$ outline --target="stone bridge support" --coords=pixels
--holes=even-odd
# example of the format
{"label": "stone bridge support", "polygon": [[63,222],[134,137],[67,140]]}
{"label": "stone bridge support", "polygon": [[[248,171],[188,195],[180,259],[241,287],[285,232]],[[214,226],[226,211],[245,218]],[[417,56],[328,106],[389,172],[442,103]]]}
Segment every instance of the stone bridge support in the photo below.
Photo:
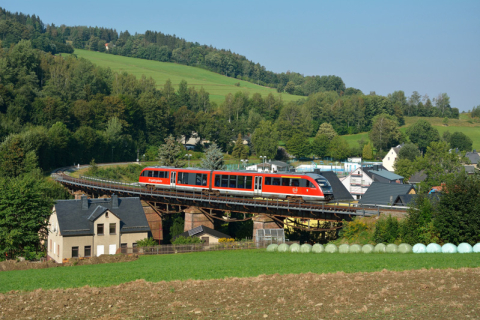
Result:
{"label": "stone bridge support", "polygon": [[214,229],[214,225],[212,219],[211,219],[203,214],[197,207],[191,206],[184,210],[185,216],[184,232],[185,231],[187,231],[197,227],[203,225],[209,228]]}

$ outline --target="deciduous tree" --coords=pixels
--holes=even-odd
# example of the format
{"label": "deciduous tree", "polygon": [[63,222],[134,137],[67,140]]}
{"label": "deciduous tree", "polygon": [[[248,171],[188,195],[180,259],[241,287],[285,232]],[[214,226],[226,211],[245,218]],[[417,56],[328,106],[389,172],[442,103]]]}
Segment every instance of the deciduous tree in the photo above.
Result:
{"label": "deciduous tree", "polygon": [[269,121],[261,121],[259,125],[255,130],[252,137],[252,141],[255,152],[257,156],[263,155],[270,159],[274,158],[277,152],[279,135],[277,130],[275,126]]}
{"label": "deciduous tree", "polygon": [[417,145],[422,152],[425,152],[427,148],[431,142],[435,142],[440,140],[438,130],[432,127],[430,123],[425,120],[418,120],[415,124],[407,128],[406,132],[411,142]]}

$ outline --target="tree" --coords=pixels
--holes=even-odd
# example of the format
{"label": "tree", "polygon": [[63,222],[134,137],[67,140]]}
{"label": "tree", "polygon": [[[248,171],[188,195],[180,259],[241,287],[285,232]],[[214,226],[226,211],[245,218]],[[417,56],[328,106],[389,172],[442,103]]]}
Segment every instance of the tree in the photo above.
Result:
{"label": "tree", "polygon": [[381,151],[386,150],[404,141],[404,138],[401,132],[399,131],[397,121],[395,117],[387,114],[382,114],[375,116],[372,120],[373,124],[370,132],[369,137],[375,147],[376,148]]}
{"label": "tree", "polygon": [[261,155],[267,156],[267,158],[273,159],[277,152],[279,135],[277,130],[275,126],[269,121],[261,121],[257,128],[255,130],[252,137],[252,142],[255,152],[258,156]]}
{"label": "tree", "polygon": [[24,150],[20,136],[16,135],[12,135],[7,138],[0,146],[0,175],[7,177],[16,177],[24,172],[25,156]]}
{"label": "tree", "polygon": [[442,194],[435,213],[435,219],[434,224],[440,235],[440,237],[444,242],[459,243],[466,242],[472,245],[480,241],[480,207],[477,202],[480,197],[480,179],[478,175],[473,175],[469,176],[463,171],[454,175],[450,176],[441,192]]}
{"label": "tree", "polygon": [[212,170],[221,170],[225,169],[224,161],[224,157],[222,152],[220,148],[214,143],[213,143],[206,149],[204,158],[202,158],[200,165],[200,167],[205,169]]}
{"label": "tree", "polygon": [[367,160],[372,160],[373,158],[373,149],[371,145],[371,143],[368,143],[364,145],[362,153],[363,158]]}
{"label": "tree", "polygon": [[448,117],[445,117],[442,122],[444,126],[448,126],[448,120],[449,122]]}
{"label": "tree", "polygon": [[284,90],[284,91],[290,94],[293,94],[295,89],[295,84],[291,81],[290,81],[285,85]]}
{"label": "tree", "polygon": [[462,132],[454,132],[450,137],[450,144],[451,148],[455,149],[458,148],[460,152],[461,151],[471,151],[473,143],[471,139]]}
{"label": "tree", "polygon": [[293,155],[297,158],[301,158],[306,157],[311,154],[311,148],[310,144],[305,136],[301,134],[295,134],[292,138],[287,141],[286,146],[289,153]]}
{"label": "tree", "polygon": [[241,160],[239,159],[244,159],[248,158],[248,155],[249,151],[248,146],[247,146],[243,144],[243,140],[241,135],[239,132],[238,136],[238,140],[237,138],[234,148],[232,152],[232,156],[236,159]]}
{"label": "tree", "polygon": [[435,142],[440,140],[439,131],[433,128],[431,124],[425,120],[418,120],[415,124],[407,128],[406,132],[411,142],[417,145],[424,154],[431,142]]}
{"label": "tree", "polygon": [[414,161],[416,158],[417,157],[421,155],[419,150],[417,146],[415,144],[411,143],[407,143],[401,147],[399,152],[399,156],[398,159],[409,159],[410,161]]}
{"label": "tree", "polygon": [[47,188],[40,174],[32,174],[22,177],[0,179],[0,259],[7,257],[11,259],[19,255],[26,255],[31,257],[32,254],[37,253],[41,250],[41,240],[46,240],[48,221],[54,201],[47,194],[46,190]]}
{"label": "tree", "polygon": [[417,172],[417,170],[415,167],[415,162],[410,160],[409,158],[400,158],[395,161],[393,168],[394,166],[395,173],[399,175],[404,177],[406,179],[403,181],[407,182],[411,176]]}
{"label": "tree", "polygon": [[326,134],[322,134],[318,135],[317,133],[317,135],[314,139],[312,145],[312,151],[314,155],[320,158],[324,158],[329,154],[330,140]]}
{"label": "tree", "polygon": [[350,154],[350,148],[347,141],[343,138],[339,136],[336,136],[331,140],[329,150],[331,157],[337,160],[343,160],[347,158]]}
{"label": "tree", "polygon": [[158,157],[159,159],[159,164],[162,166],[171,166],[177,168],[183,167],[185,165],[185,161],[181,161],[184,157],[183,151],[180,145],[176,142],[174,137],[171,135],[165,139],[165,144],[159,147]]}
{"label": "tree", "polygon": [[322,123],[319,128],[317,132],[316,136],[318,136],[323,134],[327,136],[330,141],[332,139],[339,134],[334,130],[333,126],[329,123]]}
{"label": "tree", "polygon": [[170,228],[170,237],[172,238],[184,232],[184,220],[180,214],[173,219],[173,223],[171,227]]}

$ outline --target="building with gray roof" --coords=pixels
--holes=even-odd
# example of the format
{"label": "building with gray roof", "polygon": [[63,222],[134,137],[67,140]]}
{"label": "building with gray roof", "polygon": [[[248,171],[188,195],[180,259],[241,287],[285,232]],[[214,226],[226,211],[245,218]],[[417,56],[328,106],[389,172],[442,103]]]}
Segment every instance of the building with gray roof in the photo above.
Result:
{"label": "building with gray roof", "polygon": [[220,232],[211,228],[207,227],[203,225],[200,225],[200,226],[184,232],[172,238],[172,241],[181,236],[186,237],[196,237],[200,238],[205,245],[218,243],[219,241],[218,240],[222,238],[232,238],[228,235]]}
{"label": "building with gray roof", "polygon": [[85,257],[98,256],[102,254],[115,254],[120,247],[135,247],[137,241],[147,238],[150,233],[150,228],[139,197],[121,198],[113,194],[111,198],[88,199],[85,195],[79,200],[58,200],[49,219],[48,246],[48,257],[58,262],[74,257]]}
{"label": "building with gray roof", "polygon": [[386,206],[393,205],[395,201],[399,195],[412,194],[416,194],[415,188],[411,185],[407,184],[387,183],[373,182],[363,196],[359,201],[359,205],[375,205]]}
{"label": "building with gray roof", "polygon": [[372,178],[374,182],[391,183],[403,183],[404,177],[394,173],[387,170],[383,170],[379,169],[381,170],[370,170],[371,175],[372,173]]}

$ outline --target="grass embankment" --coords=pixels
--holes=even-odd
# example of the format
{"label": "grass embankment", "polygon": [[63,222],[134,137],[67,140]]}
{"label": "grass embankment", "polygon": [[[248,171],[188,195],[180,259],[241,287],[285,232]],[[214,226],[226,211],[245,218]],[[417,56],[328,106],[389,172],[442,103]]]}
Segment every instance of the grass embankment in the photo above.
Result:
{"label": "grass embankment", "polygon": [[221,279],[227,277],[249,277],[267,274],[331,273],[342,271],[347,273],[380,271],[384,269],[399,271],[404,270],[440,268],[480,267],[480,255],[475,254],[332,254],[268,253],[264,250],[246,250],[244,251],[222,251],[172,255],[142,256],[134,262],[91,265],[44,269],[0,272],[0,292],[7,292],[13,290],[31,291],[40,288],[46,289],[80,287],[87,285],[98,287],[110,286],[140,279],[152,282],[194,279]]}
{"label": "grass embankment", "polygon": [[[449,119],[447,127],[443,123],[443,118],[437,117],[427,118],[429,117],[405,117],[405,125],[399,129],[405,133],[407,128],[415,123],[419,120],[425,120],[438,130],[441,137],[445,131],[449,131],[451,133],[458,131],[463,133],[472,139],[473,145],[473,149],[480,150],[480,123],[472,121],[466,114],[462,114],[459,119]],[[341,136],[349,142],[350,147],[358,146],[357,141],[363,139],[369,142],[368,132],[362,133],[351,135],[347,135]]]}
{"label": "grass embankment", "polygon": [[[239,91],[247,91],[251,97],[255,93],[259,93],[265,98],[270,92],[276,96],[281,96],[284,101],[295,101],[306,97],[292,95],[284,93],[279,94],[275,89],[261,86],[245,81],[228,77],[203,69],[189,66],[166,62],[161,62],[121,56],[79,49],[75,49],[74,55],[84,58],[102,67],[108,67],[117,72],[127,72],[134,75],[139,78],[144,74],[147,78],[151,77],[155,80],[158,87],[161,88],[169,78],[176,90],[181,80],[186,80],[189,86],[194,86],[198,91],[202,86],[210,95],[210,100],[218,104],[222,103],[229,92],[233,94]],[[235,86],[238,82],[241,86]]]}

